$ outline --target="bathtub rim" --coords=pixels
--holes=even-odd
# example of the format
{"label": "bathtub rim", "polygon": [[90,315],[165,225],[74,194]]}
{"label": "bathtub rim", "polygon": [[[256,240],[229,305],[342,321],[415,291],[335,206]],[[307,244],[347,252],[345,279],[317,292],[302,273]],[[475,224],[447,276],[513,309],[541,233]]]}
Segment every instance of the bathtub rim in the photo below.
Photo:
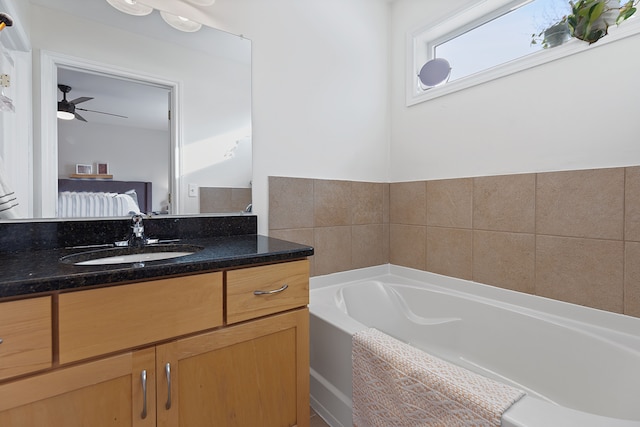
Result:
{"label": "bathtub rim", "polygon": [[[640,318],[540,296],[498,287],[469,280],[456,278],[439,274],[391,264],[377,266],[311,277],[310,282],[310,293],[319,290],[331,287],[343,286],[369,280],[402,285],[418,285],[422,287],[425,283],[434,289],[457,294],[463,297],[478,297],[487,302],[498,301],[506,305],[511,305],[530,313],[543,313],[545,320],[553,321],[554,317],[570,328],[571,321],[576,322],[582,327],[586,326],[595,333],[615,337],[615,341],[625,341],[625,346],[640,353]],[[317,314],[324,318],[322,304],[317,304],[310,298],[309,308],[315,310]],[[367,326],[355,321],[350,326],[360,330]],[[353,329],[349,328],[344,331],[352,333]],[[389,279],[400,279],[398,282]]]}

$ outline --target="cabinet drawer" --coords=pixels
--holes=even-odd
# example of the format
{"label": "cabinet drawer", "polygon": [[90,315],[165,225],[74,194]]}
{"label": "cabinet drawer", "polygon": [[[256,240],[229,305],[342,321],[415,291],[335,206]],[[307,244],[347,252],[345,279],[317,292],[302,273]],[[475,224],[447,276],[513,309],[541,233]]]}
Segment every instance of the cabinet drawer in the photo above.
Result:
{"label": "cabinet drawer", "polygon": [[[226,289],[227,323],[230,324],[286,310],[307,305],[309,300],[309,267],[308,260],[302,260],[293,262],[228,271],[226,278]],[[266,292],[258,295],[255,291]]]}
{"label": "cabinet drawer", "polygon": [[52,361],[52,331],[51,296],[31,299],[0,303],[0,348],[0,379],[6,378],[51,367]]}
{"label": "cabinet drawer", "polygon": [[222,279],[222,272],[182,277],[62,294],[59,298],[59,356],[61,364],[155,342],[219,326],[223,324]]}

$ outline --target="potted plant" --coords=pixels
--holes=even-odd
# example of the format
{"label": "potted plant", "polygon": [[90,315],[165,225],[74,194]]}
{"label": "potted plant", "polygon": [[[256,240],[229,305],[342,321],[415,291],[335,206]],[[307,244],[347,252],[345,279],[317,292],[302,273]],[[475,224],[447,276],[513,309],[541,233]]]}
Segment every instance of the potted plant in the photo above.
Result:
{"label": "potted plant", "polygon": [[560,21],[556,22],[537,34],[532,34],[532,39],[531,44],[541,44],[544,49],[559,46],[571,38],[571,36],[567,21],[567,17],[565,15]]}
{"label": "potted plant", "polygon": [[629,0],[622,7],[619,0],[578,0],[577,2],[569,1],[572,11],[567,17],[567,22],[572,36],[591,44],[608,34],[608,29],[610,25],[616,24],[618,25],[633,15],[636,11],[636,5],[640,0]]}

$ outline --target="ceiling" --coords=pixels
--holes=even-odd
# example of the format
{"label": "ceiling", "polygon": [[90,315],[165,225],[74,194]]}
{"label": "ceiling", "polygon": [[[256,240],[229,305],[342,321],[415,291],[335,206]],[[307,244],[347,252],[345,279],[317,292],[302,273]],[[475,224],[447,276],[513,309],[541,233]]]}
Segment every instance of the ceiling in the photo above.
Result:
{"label": "ceiling", "polygon": [[[58,68],[58,84],[69,85],[72,89],[67,96],[67,100],[71,101],[80,97],[90,97],[94,99],[78,104],[76,108],[81,108],[126,116],[127,118],[119,117],[87,111],[77,110],[87,122],[167,131],[169,127],[168,115],[169,105],[169,89],[142,83],[89,72]],[[62,92],[58,91],[58,99],[62,100]]]}

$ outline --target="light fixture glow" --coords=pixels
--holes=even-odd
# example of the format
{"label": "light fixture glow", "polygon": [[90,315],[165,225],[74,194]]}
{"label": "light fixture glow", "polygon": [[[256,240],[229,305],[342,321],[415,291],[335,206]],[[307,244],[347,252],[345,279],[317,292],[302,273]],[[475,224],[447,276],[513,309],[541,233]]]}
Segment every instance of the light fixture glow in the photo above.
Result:
{"label": "light fixture glow", "polygon": [[171,26],[181,31],[188,32],[194,32],[199,30],[203,25],[184,17],[168,13],[164,11],[160,11],[162,18]]}
{"label": "light fixture glow", "polygon": [[186,0],[189,2],[195,5],[202,6],[210,6],[214,4],[215,2],[215,0]]}
{"label": "light fixture glow", "polygon": [[135,0],[106,0],[109,4],[115,8],[120,11],[131,15],[140,16],[144,16],[150,14],[153,10],[153,8],[139,3]]}
{"label": "light fixture glow", "polygon": [[73,120],[75,117],[76,116],[72,113],[64,111],[57,111],[57,118],[65,120]]}

